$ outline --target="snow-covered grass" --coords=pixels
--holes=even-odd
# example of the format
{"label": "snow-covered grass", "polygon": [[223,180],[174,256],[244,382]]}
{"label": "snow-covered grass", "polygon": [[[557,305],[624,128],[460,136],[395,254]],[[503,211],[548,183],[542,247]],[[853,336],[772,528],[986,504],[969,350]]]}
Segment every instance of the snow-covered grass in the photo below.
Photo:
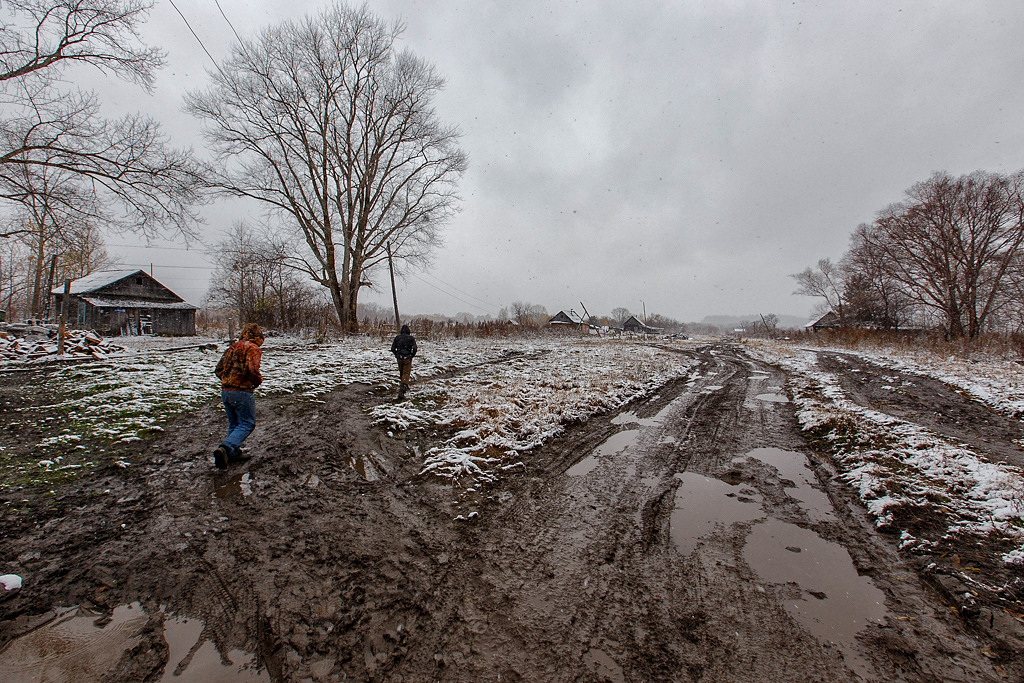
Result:
{"label": "snow-covered grass", "polygon": [[[681,355],[621,340],[521,340],[495,338],[421,341],[412,373],[416,388],[409,402],[381,405],[372,416],[395,429],[435,425],[460,432],[427,455],[423,470],[451,477],[468,472],[483,472],[484,466],[510,466],[507,461],[558,433],[566,424],[612,408],[655,389],[670,378],[685,373],[689,362]],[[47,375],[47,393],[55,400],[19,412],[20,427],[42,432],[31,462],[0,457],[5,482],[13,475],[29,484],[60,480],[60,471],[70,475],[94,465],[95,455],[90,444],[133,441],[159,430],[175,416],[219,399],[219,384],[212,371],[225,346],[216,351],[148,349],[101,361],[69,365]],[[357,382],[394,388],[397,381],[396,365],[387,345],[369,337],[354,337],[326,344],[290,337],[269,337],[264,345],[262,369],[264,380],[256,395],[296,395],[310,400],[343,385]]]}
{"label": "snow-covered grass", "polygon": [[563,431],[567,425],[613,409],[653,391],[671,379],[686,374],[695,361],[687,356],[625,340],[570,339],[537,341],[515,348],[521,355],[501,363],[481,365],[452,377],[418,383],[411,402],[380,405],[371,412],[376,420],[397,429],[437,426],[459,431],[427,453],[423,471],[450,478],[468,475],[476,481],[492,481],[504,470],[518,466],[522,454]]}
{"label": "snow-covered grass", "polygon": [[[859,405],[847,398],[836,376],[817,366],[818,349],[799,348],[768,342],[753,342],[747,347],[754,356],[788,369],[798,420],[806,433],[825,447],[842,471],[841,476],[856,489],[880,527],[893,523],[895,511],[900,507],[930,509],[948,522],[948,535],[965,534],[1001,537],[1012,541],[1019,548],[1004,555],[1005,562],[1024,562],[1024,481],[1020,468],[988,462],[968,448],[953,443],[919,425]],[[969,386],[993,388],[986,395],[994,407],[1011,410],[1011,391],[995,391],[1001,383],[1022,382],[1021,372],[1009,376],[1004,366],[955,365],[946,362],[942,367],[917,364],[907,358],[888,358],[882,353],[860,354],[881,364],[907,372],[935,376],[967,391]],[[926,547],[931,542],[917,539],[904,529],[900,548]]]}

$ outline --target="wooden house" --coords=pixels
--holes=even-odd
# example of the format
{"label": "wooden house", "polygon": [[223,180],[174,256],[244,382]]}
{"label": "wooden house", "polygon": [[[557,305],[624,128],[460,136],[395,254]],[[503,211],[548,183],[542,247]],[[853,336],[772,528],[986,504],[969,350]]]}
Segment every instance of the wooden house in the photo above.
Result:
{"label": "wooden house", "polygon": [[634,316],[630,316],[625,322],[624,320],[622,327],[623,331],[628,332],[650,334],[659,334],[663,331],[662,328],[655,328],[647,325]]}
{"label": "wooden house", "polygon": [[[111,270],[96,272],[71,282],[68,300],[67,321],[70,326],[95,330],[105,336],[150,334],[180,336],[196,334],[195,317],[197,307],[190,304],[143,270]],[[55,310],[61,311],[63,296],[63,286],[51,292],[55,298]]]}
{"label": "wooden house", "polygon": [[579,314],[571,309],[567,312],[563,310],[550,318],[546,324],[554,330],[561,329],[588,332],[590,327]]}
{"label": "wooden house", "polygon": [[805,325],[805,329],[809,329],[816,332],[822,329],[832,329],[841,327],[840,319],[837,313],[830,309],[826,312],[816,319],[809,322]]}

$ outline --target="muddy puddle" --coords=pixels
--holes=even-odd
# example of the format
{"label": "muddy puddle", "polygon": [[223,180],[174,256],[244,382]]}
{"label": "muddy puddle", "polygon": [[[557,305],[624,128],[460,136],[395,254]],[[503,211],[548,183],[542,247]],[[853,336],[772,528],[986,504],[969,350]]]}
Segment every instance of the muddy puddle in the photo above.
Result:
{"label": "muddy puddle", "polygon": [[226,483],[216,488],[214,496],[219,499],[238,497],[238,496],[247,497],[252,494],[252,482],[249,472],[235,475]]}
{"label": "muddy puddle", "polygon": [[0,654],[0,681],[7,683],[74,683],[97,680],[117,663],[123,653],[140,642],[139,635],[149,618],[137,602],[114,609],[108,622],[103,615],[76,608],[64,611],[47,623],[12,641]]}
{"label": "muddy puddle", "polygon": [[589,455],[574,465],[566,473],[570,476],[579,477],[590,473],[600,464],[602,459],[620,453],[633,445],[640,434],[640,430],[624,430],[612,435],[600,445]]}
{"label": "muddy puddle", "polygon": [[688,554],[695,550],[700,539],[712,533],[718,525],[728,526],[737,522],[748,522],[765,517],[761,509],[762,496],[753,489],[742,485],[731,485],[723,481],[691,472],[685,472],[674,475],[682,481],[676,491],[674,508],[671,515],[670,528],[672,539],[681,553]]}
{"label": "muddy puddle", "polygon": [[801,507],[813,522],[824,521],[838,521],[832,511],[832,503],[826,494],[816,486],[817,479],[808,466],[806,457],[801,453],[774,448],[758,448],[736,459],[732,462],[740,462],[747,458],[753,458],[773,467],[778,471],[781,480],[793,482],[794,486],[785,486],[786,494],[799,501]]}
{"label": "muddy puddle", "polygon": [[229,650],[223,658],[212,642],[203,637],[204,622],[200,620],[181,617],[168,617],[164,623],[164,634],[169,650],[168,662],[160,683],[271,683],[266,669],[257,669],[255,655],[238,649]]}
{"label": "muddy puddle", "polygon": [[354,456],[345,458],[346,463],[351,467],[364,479],[368,481],[377,481],[380,477],[374,465],[370,459],[362,456]]}
{"label": "muddy puddle", "polygon": [[778,393],[761,393],[754,397],[758,400],[775,403],[788,403],[789,399],[785,395]]}
{"label": "muddy puddle", "polygon": [[[12,641],[0,653],[0,680],[4,683],[76,683],[99,680],[116,665],[125,652],[139,643],[141,633],[150,619],[139,603],[119,606],[108,616],[79,608],[64,610],[47,623]],[[241,650],[231,650],[223,656],[203,634],[203,621],[181,617],[168,617],[164,622],[164,636],[169,648],[168,664],[159,680],[164,683],[271,683],[266,669],[258,669],[255,655]]]}
{"label": "muddy puddle", "polygon": [[807,630],[821,640],[833,642],[842,650],[847,665],[863,678],[871,678],[872,666],[857,651],[855,635],[869,624],[881,620],[885,615],[884,595],[866,576],[859,576],[847,550],[839,545],[825,540],[812,531],[771,518],[752,527],[743,551],[745,560],[762,581],[789,586],[795,585],[800,593],[785,592],[780,598],[787,611]]}

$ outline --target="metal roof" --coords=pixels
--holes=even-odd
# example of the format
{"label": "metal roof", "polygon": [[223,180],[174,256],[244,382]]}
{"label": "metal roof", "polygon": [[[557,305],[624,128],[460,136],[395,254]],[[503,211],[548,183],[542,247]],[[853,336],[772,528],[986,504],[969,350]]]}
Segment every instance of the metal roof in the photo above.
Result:
{"label": "metal roof", "polygon": [[125,299],[91,296],[83,296],[82,299],[94,306],[104,308],[114,308],[133,309],[138,308],[188,310],[197,310],[197,307],[184,301],[178,302],[156,301],[152,301],[140,299]]}
{"label": "metal roof", "polygon": [[[97,271],[71,282],[70,293],[74,295],[91,292],[129,277],[138,273],[142,273],[148,276],[148,273],[140,269],[134,269],[130,270],[119,270]],[[63,294],[63,285],[52,290],[52,294]]]}

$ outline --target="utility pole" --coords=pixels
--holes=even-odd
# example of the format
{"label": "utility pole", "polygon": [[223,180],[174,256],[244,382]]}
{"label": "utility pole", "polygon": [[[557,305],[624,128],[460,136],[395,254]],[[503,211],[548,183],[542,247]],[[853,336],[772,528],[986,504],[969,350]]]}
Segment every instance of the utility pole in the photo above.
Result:
{"label": "utility pole", "polygon": [[400,331],[401,325],[397,297],[393,264],[393,260],[390,242],[386,243],[386,248],[388,259],[393,299],[396,327],[396,331]]}
{"label": "utility pole", "polygon": [[54,282],[57,256],[55,253],[51,258],[50,270],[49,274],[48,283],[46,291],[47,295],[44,319],[49,320],[53,298],[52,293]]}
{"label": "utility pole", "polygon": [[65,344],[66,323],[71,280],[65,278],[61,309],[61,314],[58,332],[58,355],[64,356]]}
{"label": "utility pole", "polygon": [[[583,309],[585,314],[587,317],[585,321],[585,324],[589,326],[589,318],[591,317],[585,306],[581,300],[580,304]],[[581,331],[583,330],[583,326],[581,324]]]}

